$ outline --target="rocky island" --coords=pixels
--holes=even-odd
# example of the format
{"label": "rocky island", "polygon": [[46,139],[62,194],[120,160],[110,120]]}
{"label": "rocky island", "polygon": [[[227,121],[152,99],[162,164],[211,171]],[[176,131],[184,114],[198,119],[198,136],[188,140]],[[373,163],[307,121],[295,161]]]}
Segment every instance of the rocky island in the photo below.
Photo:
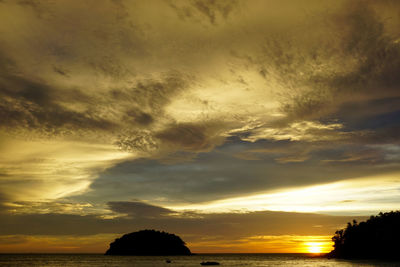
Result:
{"label": "rocky island", "polygon": [[377,216],[371,216],[367,221],[358,223],[354,219],[353,224],[349,222],[346,228],[341,230],[338,230],[332,238],[334,245],[334,250],[327,254],[328,257],[336,258],[355,259],[400,259],[399,249],[400,231],[400,211],[393,212],[381,213]]}
{"label": "rocky island", "polygon": [[140,231],[126,234],[121,237],[116,239],[114,242],[110,243],[110,248],[106,251],[105,255],[150,255],[154,256],[177,255],[191,255],[191,252],[188,247],[186,247],[185,243],[180,237],[173,234],[168,233],[154,230],[142,230]]}

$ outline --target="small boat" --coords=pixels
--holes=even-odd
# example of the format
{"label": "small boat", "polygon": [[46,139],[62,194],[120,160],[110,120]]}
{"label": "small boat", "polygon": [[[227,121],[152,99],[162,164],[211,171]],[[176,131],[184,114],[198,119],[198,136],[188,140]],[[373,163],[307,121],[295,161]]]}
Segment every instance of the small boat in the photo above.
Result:
{"label": "small boat", "polygon": [[211,261],[205,261],[207,262],[202,262],[199,264],[204,265],[220,265],[220,263]]}

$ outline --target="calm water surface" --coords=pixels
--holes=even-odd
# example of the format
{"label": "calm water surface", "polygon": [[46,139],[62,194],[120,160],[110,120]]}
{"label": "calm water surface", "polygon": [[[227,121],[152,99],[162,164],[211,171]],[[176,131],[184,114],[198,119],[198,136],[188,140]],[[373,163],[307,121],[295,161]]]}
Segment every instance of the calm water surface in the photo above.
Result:
{"label": "calm water surface", "polygon": [[[383,266],[400,266],[400,262],[366,261],[355,261],[314,258],[304,254],[202,254],[190,256],[157,257],[151,256],[107,256],[96,254],[0,254],[0,266],[16,266],[20,267],[33,266],[50,266],[55,267],[62,266],[75,267],[94,266],[121,267],[130,266],[141,267],[166,266],[170,267],[189,266],[201,266],[199,262],[206,261],[217,261],[223,266],[288,266],[331,267],[335,266],[344,267],[350,267],[360,266],[364,267]],[[166,259],[172,260],[172,263],[166,263]]]}

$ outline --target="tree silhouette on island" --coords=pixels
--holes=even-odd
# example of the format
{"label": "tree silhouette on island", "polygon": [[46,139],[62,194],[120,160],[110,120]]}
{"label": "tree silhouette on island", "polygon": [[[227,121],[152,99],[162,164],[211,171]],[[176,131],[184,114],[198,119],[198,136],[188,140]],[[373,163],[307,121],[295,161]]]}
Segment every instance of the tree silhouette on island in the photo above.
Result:
{"label": "tree silhouette on island", "polygon": [[115,241],[110,244],[110,248],[106,251],[105,255],[148,255],[155,256],[178,255],[192,255],[188,247],[186,247],[185,242],[179,237],[173,234],[168,233],[154,230],[142,230],[140,231],[126,234],[119,238],[115,239]]}
{"label": "tree silhouette on island", "polygon": [[392,212],[382,213],[382,212],[377,216],[372,216],[365,222],[358,223],[354,219],[352,224],[349,222],[346,228],[341,230],[338,230],[332,238],[334,245],[334,250],[327,254],[328,257],[339,258],[352,259],[400,259],[399,243],[400,239],[400,211]]}

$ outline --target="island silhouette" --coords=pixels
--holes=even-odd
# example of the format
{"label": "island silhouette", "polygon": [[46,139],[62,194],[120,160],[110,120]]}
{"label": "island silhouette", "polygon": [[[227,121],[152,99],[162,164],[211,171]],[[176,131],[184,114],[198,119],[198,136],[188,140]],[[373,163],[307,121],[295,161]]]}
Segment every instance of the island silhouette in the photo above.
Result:
{"label": "island silhouette", "polygon": [[400,235],[400,212],[399,211],[383,213],[382,212],[377,216],[371,216],[367,221],[358,223],[354,220],[348,223],[346,228],[336,231],[332,239],[334,243],[334,250],[327,254],[328,257],[350,259],[400,259],[399,247]]}
{"label": "island silhouette", "polygon": [[185,243],[179,236],[162,231],[150,230],[143,230],[139,231],[126,234],[121,237],[116,239],[110,244],[110,248],[106,251],[105,255],[147,255],[156,256],[179,255],[191,255],[191,252],[188,247],[186,247]]}

